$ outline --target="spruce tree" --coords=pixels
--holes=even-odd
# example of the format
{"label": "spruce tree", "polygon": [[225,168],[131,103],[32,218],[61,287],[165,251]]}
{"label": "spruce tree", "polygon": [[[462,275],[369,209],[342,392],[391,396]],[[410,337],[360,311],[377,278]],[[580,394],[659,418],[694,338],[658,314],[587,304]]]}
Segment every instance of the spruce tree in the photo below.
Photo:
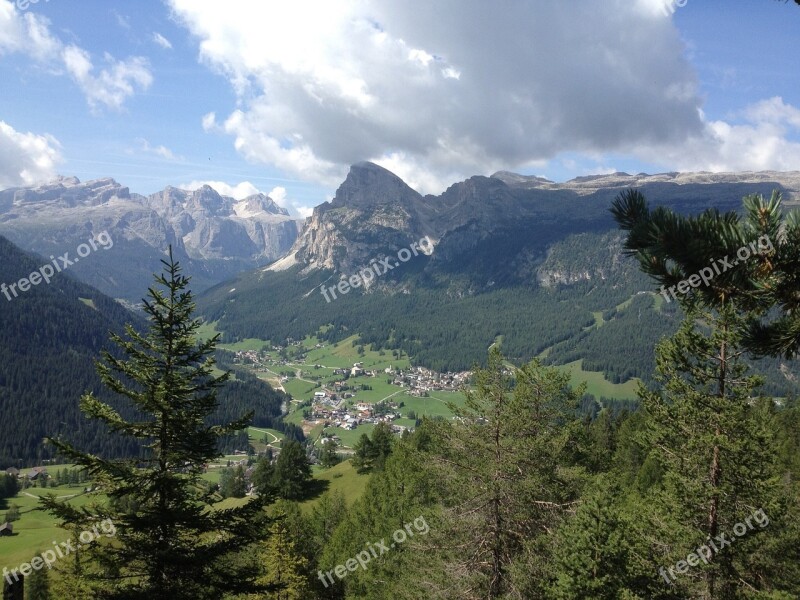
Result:
{"label": "spruce tree", "polygon": [[307,482],[311,479],[311,470],[309,461],[302,443],[292,440],[285,440],[283,444],[279,455],[274,466],[273,481],[274,488],[279,497],[289,500],[297,500],[302,499],[306,491]]}
{"label": "spruce tree", "polygon": [[307,600],[309,596],[309,586],[307,577],[308,561],[297,549],[291,533],[283,521],[287,515],[277,514],[277,519],[270,527],[269,538],[261,544],[260,556],[265,572],[258,580],[259,583],[274,590],[260,597],[266,600]]}
{"label": "spruce tree", "polygon": [[[49,576],[49,568],[43,568],[41,569],[32,571],[30,576],[25,581],[25,596],[26,600],[51,600]],[[36,556],[41,556],[41,550],[36,552]]]}
{"label": "spruce tree", "polygon": [[220,597],[225,592],[257,590],[252,577],[226,566],[226,558],[252,542],[259,527],[254,525],[263,515],[261,503],[252,501],[237,509],[217,510],[212,507],[214,492],[200,479],[206,465],[219,457],[218,444],[221,437],[245,428],[251,415],[223,425],[212,425],[209,420],[217,405],[216,390],[228,380],[230,373],[215,374],[213,353],[218,336],[199,342],[197,333],[200,322],[192,318],[195,306],[186,278],[169,250],[169,256],[142,306],[149,319],[149,331],[142,333],[127,325],[126,336],[110,335],[120,352],[106,352],[96,368],[104,385],[120,398],[115,405],[105,403],[89,392],[81,398],[80,406],[86,417],[104,422],[112,434],[133,438],[141,447],[141,455],[125,460],[111,460],[89,454],[60,439],[51,439],[59,453],[91,476],[111,501],[78,509],[51,496],[43,499],[41,505],[71,529],[88,530],[104,521],[113,523],[115,538],[87,546],[97,568],[81,575],[93,585],[95,598],[199,599]]}

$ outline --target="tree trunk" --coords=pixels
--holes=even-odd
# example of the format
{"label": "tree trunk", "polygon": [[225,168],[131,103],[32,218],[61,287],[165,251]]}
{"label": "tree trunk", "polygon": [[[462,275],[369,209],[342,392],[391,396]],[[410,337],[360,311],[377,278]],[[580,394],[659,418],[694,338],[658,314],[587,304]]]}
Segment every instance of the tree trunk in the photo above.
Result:
{"label": "tree trunk", "polygon": [[[712,457],[709,474],[709,479],[712,490],[712,494],[709,507],[707,524],[709,537],[712,541],[718,533],[719,525],[719,488],[721,476],[720,447],[716,440],[721,434],[718,422],[715,428],[715,440],[712,452]],[[720,347],[719,363],[718,397],[724,401],[726,390],[727,360],[727,325],[723,325],[723,340]],[[708,598],[713,600],[715,589],[715,574],[713,569],[708,569],[706,581]],[[712,562],[716,552],[713,552],[711,556]]]}

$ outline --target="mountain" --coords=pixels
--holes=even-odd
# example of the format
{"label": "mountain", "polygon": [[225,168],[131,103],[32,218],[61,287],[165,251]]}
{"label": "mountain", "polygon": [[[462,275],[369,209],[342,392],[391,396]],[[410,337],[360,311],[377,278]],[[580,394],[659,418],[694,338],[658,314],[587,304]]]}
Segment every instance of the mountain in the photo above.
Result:
{"label": "mountain", "polygon": [[107,232],[113,241],[113,252],[94,253],[72,269],[74,274],[109,295],[136,302],[150,284],[152,272],[160,271],[160,261],[168,245],[172,244],[175,254],[192,274],[195,291],[233,276],[240,271],[267,264],[286,253],[298,235],[298,222],[266,195],[260,194],[240,200],[221,195],[207,185],[192,192],[171,187],[150,196],[137,195],[110,178],[81,182],[76,177],[61,178],[44,185],[0,190],[0,233],[27,250],[45,255],[61,255],[69,250],[74,256],[77,246],[101,232]]}
{"label": "mountain", "polygon": [[769,172],[730,174],[701,173],[646,175],[615,174],[581,177],[559,185],[542,178],[499,172],[489,177],[477,176],[451,186],[439,196],[421,196],[390,171],[370,163],[354,164],[332,201],[316,207],[287,256],[269,267],[273,272],[298,265],[304,270],[331,269],[342,274],[354,271],[382,254],[393,253],[426,235],[437,247],[425,272],[450,285],[454,274],[467,281],[470,293],[497,283],[499,279],[520,284],[532,277],[550,245],[570,233],[607,231],[615,227],[607,210],[611,200],[622,190],[633,187],[642,190],[654,205],[667,205],[679,211],[694,211],[713,205],[723,210],[738,209],[743,195],[781,189],[788,204],[800,202],[800,173]]}
{"label": "mountain", "polygon": [[[36,464],[52,457],[51,450],[42,443],[45,436],[65,436],[81,448],[109,457],[130,456],[137,447],[124,438],[111,435],[94,421],[87,420],[79,410],[79,399],[87,390],[108,401],[127,418],[133,416],[131,408],[103,388],[94,368],[103,350],[118,351],[109,341],[109,332],[123,333],[126,322],[141,330],[147,326],[138,315],[129,311],[119,303],[65,272],[57,272],[50,260],[24,252],[0,235],[0,412],[3,416],[3,432],[0,438],[0,472],[8,467]],[[281,421],[282,408],[287,396],[247,372],[237,372],[236,377],[217,392],[219,405],[212,418],[214,425],[232,421],[253,410],[253,425],[279,429],[295,439],[302,439],[302,431]],[[246,444],[246,434],[222,440],[229,452]],[[220,351],[217,358],[220,368],[235,370],[232,356]]]}
{"label": "mountain", "polygon": [[[0,438],[0,468],[40,459],[49,455],[42,445],[43,436],[66,435],[97,450],[125,451],[126,445],[117,438],[106,437],[98,427],[84,419],[78,409],[78,398],[87,390],[99,392],[99,381],[94,371],[94,362],[107,345],[109,331],[121,332],[126,322],[139,323],[138,319],[117,302],[63,272],[50,275],[45,266],[52,264],[48,259],[27,254],[0,236],[0,372],[0,412],[3,416],[3,434]],[[39,283],[22,292],[19,282],[24,278]],[[40,276],[48,275],[49,283]],[[30,277],[38,271],[40,277]]]}
{"label": "mountain", "polygon": [[[519,362],[538,356],[560,363],[582,360],[584,369],[603,371],[610,381],[621,382],[635,376],[647,380],[652,372],[654,343],[675,329],[681,317],[675,305],[654,293],[653,284],[639,272],[637,264],[623,254],[622,237],[608,211],[612,199],[622,190],[636,186],[654,206],[663,205],[681,212],[698,212],[712,206],[722,210],[740,210],[743,195],[781,190],[788,205],[800,204],[800,173],[679,174],[633,175],[622,173],[578,178],[560,185],[541,178],[501,172],[488,177],[477,176],[455,184],[438,196],[418,194],[392,173],[370,162],[353,165],[332,201],[315,208],[289,253],[269,267],[246,273],[208,290],[200,300],[201,311],[223,332],[225,342],[254,337],[276,341],[312,334],[334,341],[358,332],[363,342],[404,350],[419,364],[442,370],[461,370],[485,359],[487,347],[499,340],[509,359]],[[410,255],[408,249],[427,235],[431,250]],[[770,376],[773,392],[785,384],[787,379]]]}

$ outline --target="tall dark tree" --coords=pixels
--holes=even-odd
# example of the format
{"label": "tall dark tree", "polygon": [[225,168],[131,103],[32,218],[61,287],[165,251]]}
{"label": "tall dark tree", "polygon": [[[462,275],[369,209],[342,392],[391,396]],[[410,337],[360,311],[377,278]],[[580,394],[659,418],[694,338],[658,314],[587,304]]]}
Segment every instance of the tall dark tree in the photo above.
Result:
{"label": "tall dark tree", "polygon": [[[616,197],[611,210],[620,227],[628,233],[625,249],[637,258],[643,271],[662,284],[661,293],[678,301],[687,316],[681,331],[658,349],[658,366],[664,392],[641,390],[650,418],[651,443],[660,451],[660,464],[667,467],[665,482],[672,485],[671,512],[705,537],[713,539],[728,526],[735,524],[747,502],[764,501],[770,496],[765,483],[775,474],[770,469],[771,458],[761,416],[753,408],[752,396],[757,382],[746,376],[746,366],[740,364],[746,343],[742,338],[747,321],[766,311],[773,302],[776,244],[782,238],[781,197],[775,192],[768,201],[758,194],[744,198],[744,216],[710,209],[696,216],[682,216],[662,207],[650,210],[642,193],[630,189]],[[732,552],[717,559],[717,552],[713,550],[705,576],[704,598],[725,597],[738,583]],[[697,502],[706,506],[702,519],[696,513]],[[694,485],[681,487],[689,481],[694,470]]]}
{"label": "tall dark tree", "polygon": [[217,409],[216,390],[228,380],[228,373],[215,376],[213,354],[217,337],[198,342],[197,332],[200,322],[192,318],[195,305],[186,278],[169,250],[169,257],[143,305],[151,326],[145,334],[128,325],[125,338],[113,334],[111,338],[121,353],[106,352],[96,367],[104,385],[137,410],[136,420],[125,420],[115,407],[102,402],[90,393],[82,396],[80,405],[87,418],[100,420],[115,434],[133,438],[141,448],[141,457],[127,460],[109,460],[82,451],[62,439],[49,440],[65,458],[87,471],[99,483],[100,489],[112,501],[87,508],[77,508],[61,502],[52,495],[42,500],[43,508],[61,519],[65,526],[76,531],[105,521],[112,523],[116,534],[113,543],[96,543],[88,547],[98,568],[91,575],[95,598],[135,598],[178,599],[220,598],[223,592],[250,591],[257,589],[250,575],[226,564],[226,558],[253,541],[263,514],[261,503],[252,501],[240,508],[219,511],[212,507],[214,492],[200,479],[206,464],[219,457],[218,444],[221,437],[245,428],[251,415],[221,426],[209,426],[209,416]]}
{"label": "tall dark tree", "polygon": [[293,440],[285,440],[282,445],[281,451],[274,465],[273,482],[273,488],[278,497],[289,500],[299,500],[305,495],[307,482],[311,477],[310,463],[303,445]]}
{"label": "tall dark tree", "polygon": [[220,492],[225,499],[231,497],[242,498],[246,495],[246,484],[244,468],[240,464],[235,467],[227,468],[223,470],[220,480]]}
{"label": "tall dark tree", "polygon": [[[651,448],[650,457],[664,470],[657,484],[650,489],[642,520],[651,522],[647,535],[664,566],[678,563],[688,554],[687,548],[697,548],[730,532],[757,508],[777,517],[786,513],[786,507],[778,500],[776,443],[770,427],[772,399],[758,399],[755,391],[760,379],[749,374],[739,348],[733,310],[727,307],[718,314],[691,312],[678,333],[658,346],[656,352],[658,390],[640,389],[643,405],[649,417],[640,433],[643,446]],[[671,582],[687,596],[707,599],[734,598],[743,585],[751,589],[762,589],[764,575],[749,566],[749,555],[764,553],[765,538],[759,527],[747,535],[747,542],[718,550],[709,545],[708,562]],[[721,379],[720,347],[730,349]],[[698,326],[697,321],[718,325],[710,329]]]}
{"label": "tall dark tree", "polygon": [[463,406],[450,405],[456,419],[431,422],[429,450],[424,451],[420,463],[436,482],[442,496],[444,521],[431,528],[430,538],[425,541],[433,548],[413,577],[419,582],[405,582],[408,590],[402,597],[425,597],[423,589],[436,590],[436,598],[462,598],[479,599],[541,597],[544,570],[537,572],[536,557],[528,564],[525,549],[557,526],[565,511],[575,497],[574,474],[560,468],[570,436],[567,422],[576,409],[583,390],[576,392],[569,387],[569,374],[542,367],[537,361],[510,370],[496,345],[489,353],[487,368],[475,372],[475,391],[467,390]]}
{"label": "tall dark tree", "polygon": [[358,441],[354,446],[354,454],[352,463],[359,473],[365,473],[373,470],[382,470],[389,455],[391,454],[393,446],[393,434],[390,426],[386,423],[379,423],[373,430],[371,438],[364,434],[360,437]]}
{"label": "tall dark tree", "polygon": [[338,444],[335,439],[329,439],[320,452],[320,463],[325,468],[330,468],[342,461],[337,452]]}
{"label": "tall dark tree", "polygon": [[[32,571],[30,576],[25,581],[25,600],[50,600],[52,597],[50,592],[49,571],[48,567],[41,569]],[[41,557],[41,550],[35,554]]]}

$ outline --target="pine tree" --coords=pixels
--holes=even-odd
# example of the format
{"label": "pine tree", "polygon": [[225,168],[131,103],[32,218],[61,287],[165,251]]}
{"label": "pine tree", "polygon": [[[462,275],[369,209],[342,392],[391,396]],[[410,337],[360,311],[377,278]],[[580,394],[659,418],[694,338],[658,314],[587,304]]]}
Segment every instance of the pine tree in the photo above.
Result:
{"label": "pine tree", "polygon": [[[374,472],[369,478],[364,492],[349,509],[340,493],[323,495],[311,514],[311,537],[322,548],[311,579],[320,598],[360,598],[364,600],[442,598],[427,583],[426,570],[440,579],[445,569],[441,557],[437,556],[438,544],[428,544],[431,532],[441,527],[434,507],[439,473],[424,466],[431,461],[418,445],[421,428],[410,438],[397,443],[383,470]],[[347,558],[359,556],[369,561],[364,569],[358,568],[341,580],[332,574],[333,584],[325,574]],[[389,549],[386,553],[376,549],[377,556],[370,554],[369,547],[379,541],[385,541]],[[400,543],[393,537],[398,529],[406,530],[408,525],[413,533]],[[426,534],[421,534],[421,528],[428,524]]]}
{"label": "pine tree", "polygon": [[[759,380],[748,376],[742,354],[747,347],[773,352],[792,349],[790,318],[775,328],[747,325],[766,312],[791,284],[776,265],[792,265],[800,240],[800,228],[782,219],[778,192],[768,201],[759,195],[744,198],[744,216],[710,209],[695,217],[683,217],[661,207],[651,212],[642,194],[629,189],[616,199],[611,210],[623,230],[629,231],[625,248],[639,260],[642,270],[663,285],[660,291],[667,296],[671,288],[678,287],[677,300],[687,317],[680,331],[657,349],[657,368],[661,390],[640,390],[648,416],[644,445],[652,448],[657,472],[663,468],[661,484],[654,488],[651,517],[661,531],[654,544],[674,551],[673,557],[664,556],[664,562],[716,538],[757,508],[784,514],[773,480],[776,476],[774,446],[768,421],[774,403],[753,398]],[[744,584],[755,590],[769,578],[748,567],[741,543],[720,553],[713,550],[708,562],[677,584],[704,598],[729,598]]]}
{"label": "pine tree", "polygon": [[[430,538],[425,541],[436,549],[437,560],[429,559],[414,576],[419,581],[409,593],[409,597],[426,589],[435,591],[443,598],[480,598],[523,597],[511,572],[526,545],[555,528],[576,495],[570,471],[559,467],[570,435],[568,424],[582,394],[570,388],[568,374],[545,368],[535,361],[520,368],[509,369],[496,346],[489,353],[487,368],[475,371],[475,391],[467,391],[464,406],[450,405],[455,416],[452,421],[431,422],[430,442],[423,442],[422,465],[433,473],[444,504],[444,523],[431,526]],[[522,567],[518,571],[527,573],[526,577],[541,579],[542,573],[530,573],[530,568]]]}
{"label": "pine tree", "polygon": [[371,468],[371,457],[373,456],[372,445],[370,438],[366,433],[362,433],[360,437],[354,446],[354,454],[352,462],[358,473],[367,473]]}
{"label": "pine tree", "polygon": [[245,474],[242,465],[238,465],[235,467],[231,467],[223,469],[221,474],[219,486],[221,494],[223,498],[243,498],[246,494],[246,487]]}
{"label": "pine tree", "polygon": [[320,454],[320,459],[321,465],[325,468],[330,468],[336,465],[341,461],[337,453],[338,443],[333,439],[329,439],[324,445]]}
{"label": "pine tree", "polygon": [[[33,570],[25,582],[25,590],[26,600],[50,600],[51,596],[50,591],[50,586],[48,568],[44,568],[37,570]],[[41,556],[41,551],[37,551],[36,556]]]}
{"label": "pine tree", "polygon": [[306,573],[308,566],[307,560],[297,551],[295,543],[283,520],[285,515],[277,514],[275,522],[271,525],[267,541],[262,543],[261,558],[265,573],[257,580],[260,585],[272,590],[259,597],[265,600],[307,600],[309,589]]}
{"label": "pine tree", "polygon": [[[650,494],[653,544],[672,551],[663,555],[663,565],[673,564],[720,534],[730,534],[735,525],[759,508],[774,515],[782,511],[775,502],[778,494],[774,479],[777,472],[774,439],[770,431],[770,413],[754,395],[760,378],[747,375],[748,366],[742,362],[737,333],[740,329],[734,310],[728,307],[719,314],[690,312],[678,333],[656,349],[657,379],[662,387],[658,390],[639,389],[644,407],[650,417],[643,431],[643,443],[654,450],[650,453],[665,470],[660,485]],[[729,598],[745,582],[757,589],[759,576],[743,567],[748,552],[752,552],[758,535],[756,531],[748,535],[748,544],[735,545],[718,552],[711,547],[708,566],[702,564],[674,583],[694,596],[706,598]]]}
{"label": "pine tree", "polygon": [[[254,524],[263,514],[261,504],[252,501],[237,509],[213,510],[213,493],[200,478],[206,464],[219,457],[218,441],[224,436],[246,427],[250,416],[221,426],[211,426],[208,419],[217,407],[216,390],[228,380],[228,372],[215,377],[213,353],[218,336],[198,343],[197,332],[200,322],[191,318],[195,307],[188,283],[170,249],[169,257],[143,305],[151,325],[145,334],[127,325],[125,338],[114,334],[110,337],[125,358],[106,351],[97,369],[104,385],[135,409],[137,418],[127,421],[115,406],[102,402],[91,393],[81,397],[81,408],[87,417],[102,421],[113,433],[134,438],[141,446],[142,456],[128,460],[109,460],[83,452],[64,440],[50,440],[61,454],[87,472],[111,500],[108,504],[79,509],[50,497],[41,500],[44,508],[62,520],[68,527],[88,528],[106,519],[117,529],[114,542],[89,546],[98,567],[95,579],[106,583],[95,592],[97,598],[134,598],[195,599],[220,597],[222,591],[250,590],[252,579],[225,567],[225,558],[254,540]],[[125,498],[135,511],[114,508]]]}
{"label": "pine tree", "polygon": [[602,475],[595,481],[595,488],[586,494],[573,517],[567,521],[557,532],[553,556],[555,581],[549,593],[557,600],[572,600],[576,598],[590,598],[596,600],[616,600],[624,598],[646,598],[650,600],[674,597],[664,593],[655,572],[642,563],[641,558],[648,550],[627,516],[621,508],[621,489]]}
{"label": "pine tree", "polygon": [[293,440],[285,440],[282,446],[281,451],[274,466],[273,485],[278,497],[290,500],[297,500],[302,499],[306,491],[306,485],[311,476],[310,464],[303,445]]}
{"label": "pine tree", "polygon": [[394,438],[390,427],[387,423],[381,422],[373,430],[371,438],[364,433],[354,447],[354,455],[352,463],[359,473],[365,473],[374,470],[378,471],[382,470],[389,455],[391,454],[394,442]]}

